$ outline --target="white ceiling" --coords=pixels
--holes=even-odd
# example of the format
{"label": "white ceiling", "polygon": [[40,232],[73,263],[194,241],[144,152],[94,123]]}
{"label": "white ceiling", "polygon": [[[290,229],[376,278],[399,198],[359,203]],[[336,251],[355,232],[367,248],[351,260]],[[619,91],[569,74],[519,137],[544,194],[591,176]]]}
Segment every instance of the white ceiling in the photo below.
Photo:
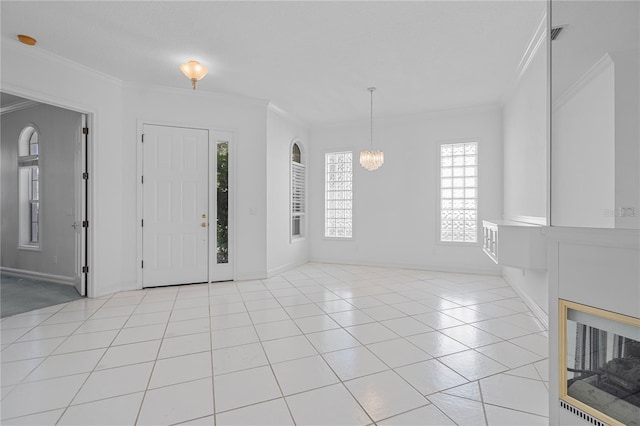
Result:
{"label": "white ceiling", "polygon": [[142,1],[103,2],[85,1],[4,1],[0,2],[2,37],[15,38],[18,33],[31,35],[39,41],[35,48],[51,52],[128,82],[184,88],[191,85],[178,69],[180,63],[195,58],[210,68],[209,74],[199,83],[198,90],[229,93],[269,100],[282,109],[312,124],[335,122],[369,117],[369,86],[377,86],[375,97],[375,115],[395,115],[497,103],[513,85],[520,60],[544,12],[546,1],[366,1],[336,2]]}

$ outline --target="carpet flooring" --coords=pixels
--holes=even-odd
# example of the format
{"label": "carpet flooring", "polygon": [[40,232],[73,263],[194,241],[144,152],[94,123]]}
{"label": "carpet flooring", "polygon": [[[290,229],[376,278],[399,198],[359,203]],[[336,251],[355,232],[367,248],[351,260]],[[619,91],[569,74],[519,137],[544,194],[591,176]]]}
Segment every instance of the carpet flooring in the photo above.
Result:
{"label": "carpet flooring", "polygon": [[73,286],[10,276],[2,274],[0,277],[0,318],[6,317],[26,312],[33,310],[68,302],[82,298]]}

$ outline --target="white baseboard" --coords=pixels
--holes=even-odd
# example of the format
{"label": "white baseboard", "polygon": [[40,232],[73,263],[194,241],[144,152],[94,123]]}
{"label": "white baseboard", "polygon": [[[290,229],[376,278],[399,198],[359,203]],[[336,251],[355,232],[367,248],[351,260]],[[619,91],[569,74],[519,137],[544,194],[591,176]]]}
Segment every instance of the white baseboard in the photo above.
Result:
{"label": "white baseboard", "polygon": [[443,265],[425,265],[394,263],[372,262],[367,262],[359,261],[355,262],[345,261],[337,261],[334,259],[310,258],[309,262],[317,263],[336,264],[342,265],[367,266],[390,268],[405,269],[428,271],[444,272],[470,274],[501,276],[501,270],[497,267],[484,268],[466,267]]}
{"label": "white baseboard", "polygon": [[[547,313],[537,304],[533,300],[529,295],[516,286],[509,284],[512,290],[518,294],[518,295],[531,311],[540,322],[541,322],[547,331],[549,328],[549,317]],[[504,280],[508,283],[506,279]]]}
{"label": "white baseboard", "polygon": [[75,277],[69,277],[39,272],[17,269],[4,267],[0,267],[0,272],[7,275],[17,277],[51,282],[61,284],[75,286],[79,279]]}
{"label": "white baseboard", "polygon": [[304,260],[279,266],[279,267],[268,270],[267,273],[268,278],[275,276],[296,268],[309,262],[308,258]]}
{"label": "white baseboard", "polygon": [[236,281],[248,281],[266,279],[265,272],[247,272],[249,273],[236,274],[233,280]]}

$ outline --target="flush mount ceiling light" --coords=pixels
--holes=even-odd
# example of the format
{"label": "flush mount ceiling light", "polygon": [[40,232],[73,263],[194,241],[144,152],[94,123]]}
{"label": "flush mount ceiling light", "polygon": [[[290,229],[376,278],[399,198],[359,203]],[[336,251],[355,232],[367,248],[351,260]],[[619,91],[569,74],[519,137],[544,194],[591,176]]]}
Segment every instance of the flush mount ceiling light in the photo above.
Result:
{"label": "flush mount ceiling light", "polygon": [[373,92],[377,89],[374,87],[370,87],[367,89],[370,93],[371,97],[371,114],[370,137],[370,150],[365,150],[360,152],[360,163],[362,167],[369,171],[373,171],[376,170],[382,166],[384,162],[384,152],[377,150],[373,150]]}
{"label": "flush mount ceiling light", "polygon": [[36,45],[36,39],[30,36],[22,34],[19,34],[17,37],[20,42],[27,45],[32,46]]}
{"label": "flush mount ceiling light", "polygon": [[180,65],[180,69],[186,77],[190,79],[192,83],[193,90],[195,90],[197,82],[207,75],[208,69],[196,61],[192,60],[188,62]]}

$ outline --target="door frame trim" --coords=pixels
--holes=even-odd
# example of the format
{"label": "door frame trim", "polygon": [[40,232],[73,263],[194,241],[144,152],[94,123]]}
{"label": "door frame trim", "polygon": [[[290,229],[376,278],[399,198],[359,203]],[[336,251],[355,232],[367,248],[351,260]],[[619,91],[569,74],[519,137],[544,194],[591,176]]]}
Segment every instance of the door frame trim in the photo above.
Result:
{"label": "door frame trim", "polygon": [[[232,279],[236,280],[237,273],[236,250],[236,244],[237,232],[235,232],[236,216],[236,142],[238,133],[237,129],[217,127],[193,123],[162,121],[152,119],[138,118],[136,122],[136,220],[136,284],[139,289],[143,288],[142,268],[141,263],[143,259],[143,241],[142,228],[140,225],[143,218],[143,188],[142,184],[143,164],[143,144],[141,143],[144,126],[148,125],[207,130],[209,133],[209,145],[211,142],[212,135],[216,132],[226,132],[232,135],[229,142],[229,186],[232,188],[229,203],[230,207],[229,220],[229,226],[232,237],[232,246],[230,250],[230,255],[233,260],[233,275]],[[211,275],[208,272],[208,281]]]}
{"label": "door frame trim", "polygon": [[[85,297],[90,298],[99,293],[95,278],[98,267],[98,248],[95,242],[95,225],[96,199],[95,195],[99,177],[95,172],[99,157],[96,130],[99,124],[99,118],[97,110],[87,105],[50,95],[40,91],[28,89],[8,83],[3,82],[2,92],[56,107],[67,109],[86,116],[86,124],[90,131],[87,137],[87,143],[86,169],[91,171],[88,182],[88,192],[85,201],[87,207],[86,218],[90,225],[85,235],[86,262],[89,267],[85,284]],[[79,270],[76,271],[78,278],[82,279],[82,270],[83,262],[79,262]],[[74,179],[82,179],[82,174]],[[74,202],[76,196],[74,188]]]}

